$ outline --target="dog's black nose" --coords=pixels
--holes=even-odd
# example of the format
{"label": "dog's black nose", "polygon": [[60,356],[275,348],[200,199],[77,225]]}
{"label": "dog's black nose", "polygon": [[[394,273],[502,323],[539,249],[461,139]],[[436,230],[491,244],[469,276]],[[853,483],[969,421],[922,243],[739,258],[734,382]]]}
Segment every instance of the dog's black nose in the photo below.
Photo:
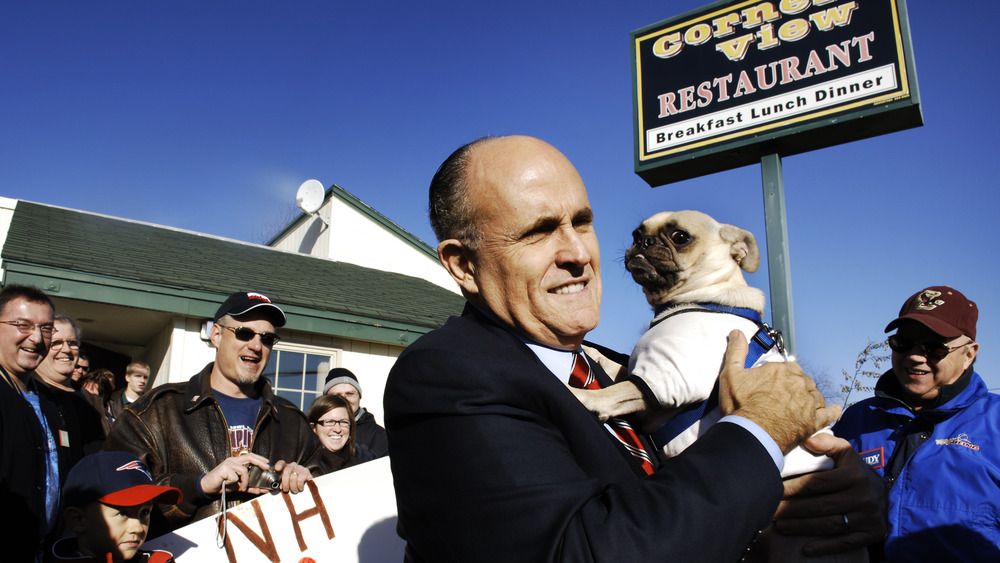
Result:
{"label": "dog's black nose", "polygon": [[657,243],[655,236],[644,236],[641,240],[641,248],[645,249]]}

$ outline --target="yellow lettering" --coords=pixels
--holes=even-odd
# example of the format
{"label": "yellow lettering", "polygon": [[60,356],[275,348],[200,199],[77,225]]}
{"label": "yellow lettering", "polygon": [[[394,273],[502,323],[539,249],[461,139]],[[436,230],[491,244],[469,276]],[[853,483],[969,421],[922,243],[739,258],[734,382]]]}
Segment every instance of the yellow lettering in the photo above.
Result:
{"label": "yellow lettering", "polygon": [[680,32],[659,37],[654,43],[652,49],[655,56],[662,59],[670,58],[678,54],[681,50],[683,46]]}
{"label": "yellow lettering", "polygon": [[774,4],[770,2],[765,2],[741,11],[744,23],[742,24],[746,28],[750,28],[759,26],[765,23],[774,21],[780,18],[780,15],[775,8]]}
{"label": "yellow lettering", "polygon": [[710,25],[705,23],[701,23],[687,29],[684,35],[684,42],[690,45],[700,45],[708,41],[712,36],[712,29]]}
{"label": "yellow lettering", "polygon": [[767,24],[760,29],[757,33],[757,35],[760,39],[758,46],[758,50],[764,50],[776,47],[780,44],[780,41],[776,38],[772,24]]}
{"label": "yellow lettering", "polygon": [[841,27],[849,25],[852,13],[858,7],[856,2],[852,1],[839,6],[830,8],[824,11],[811,14],[809,17],[815,24],[818,30],[825,31],[829,31],[835,26]]}
{"label": "yellow lettering", "polygon": [[755,39],[754,34],[749,34],[716,44],[716,50],[723,53],[730,61],[741,61],[745,56],[749,46]]}
{"label": "yellow lettering", "polygon": [[797,41],[807,36],[810,31],[810,26],[808,21],[801,18],[797,18],[786,22],[780,26],[778,35],[781,40],[790,41]]}
{"label": "yellow lettering", "polygon": [[785,14],[792,15],[800,13],[809,8],[812,3],[812,0],[781,0],[779,3],[779,10]]}
{"label": "yellow lettering", "polygon": [[739,24],[742,21],[740,15],[736,13],[730,13],[712,20],[712,23],[715,29],[714,35],[716,38],[725,37],[734,33],[735,29],[734,26]]}

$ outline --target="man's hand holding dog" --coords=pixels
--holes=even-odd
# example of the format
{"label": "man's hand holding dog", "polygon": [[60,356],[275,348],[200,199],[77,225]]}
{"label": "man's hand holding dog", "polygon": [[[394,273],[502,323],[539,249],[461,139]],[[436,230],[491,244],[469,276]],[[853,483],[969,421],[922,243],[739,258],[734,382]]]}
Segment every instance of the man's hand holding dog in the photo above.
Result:
{"label": "man's hand holding dog", "polygon": [[723,415],[739,415],[754,422],[773,438],[784,455],[800,444],[814,433],[837,419],[842,411],[839,405],[825,406],[825,400],[812,379],[803,373],[799,365],[791,362],[773,362],[750,369],[743,369],[748,349],[747,341],[741,332],[734,330],[729,335],[729,342],[720,379],[719,407]]}

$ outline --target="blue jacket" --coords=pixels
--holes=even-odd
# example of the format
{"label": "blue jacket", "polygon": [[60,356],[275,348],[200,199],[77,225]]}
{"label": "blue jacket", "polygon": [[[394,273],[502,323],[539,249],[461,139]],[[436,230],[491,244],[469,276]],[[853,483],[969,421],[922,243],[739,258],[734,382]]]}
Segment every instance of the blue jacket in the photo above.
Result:
{"label": "blue jacket", "polygon": [[889,530],[885,545],[885,558],[889,561],[1000,561],[1000,396],[989,393],[983,380],[970,368],[954,385],[942,386],[940,404],[914,412],[901,399],[900,386],[891,371],[881,377],[876,387],[876,396],[850,407],[834,427],[835,434],[850,441],[862,458],[885,479],[889,498]]}

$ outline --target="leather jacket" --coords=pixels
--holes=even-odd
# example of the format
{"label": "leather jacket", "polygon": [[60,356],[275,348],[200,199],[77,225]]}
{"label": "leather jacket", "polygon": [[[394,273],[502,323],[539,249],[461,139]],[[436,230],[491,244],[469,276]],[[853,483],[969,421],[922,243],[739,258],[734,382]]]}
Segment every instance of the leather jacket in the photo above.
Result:
{"label": "leather jacket", "polygon": [[[153,389],[123,411],[114,425],[105,445],[105,450],[120,450],[132,452],[146,464],[157,484],[175,487],[182,491],[183,497],[177,506],[161,506],[166,523],[165,529],[150,530],[150,537],[166,533],[195,521],[218,513],[222,510],[221,499],[214,496],[209,498],[199,490],[199,479],[231,455],[227,422],[210,386],[210,376],[214,363],[210,363],[186,383],[165,384]],[[263,401],[257,416],[251,451],[267,458],[272,465],[279,460],[297,463],[308,468],[314,477],[320,475],[321,444],[310,428],[304,413],[288,400],[274,395],[268,380],[262,376],[257,383]],[[227,508],[254,497],[245,493],[227,493]]]}

